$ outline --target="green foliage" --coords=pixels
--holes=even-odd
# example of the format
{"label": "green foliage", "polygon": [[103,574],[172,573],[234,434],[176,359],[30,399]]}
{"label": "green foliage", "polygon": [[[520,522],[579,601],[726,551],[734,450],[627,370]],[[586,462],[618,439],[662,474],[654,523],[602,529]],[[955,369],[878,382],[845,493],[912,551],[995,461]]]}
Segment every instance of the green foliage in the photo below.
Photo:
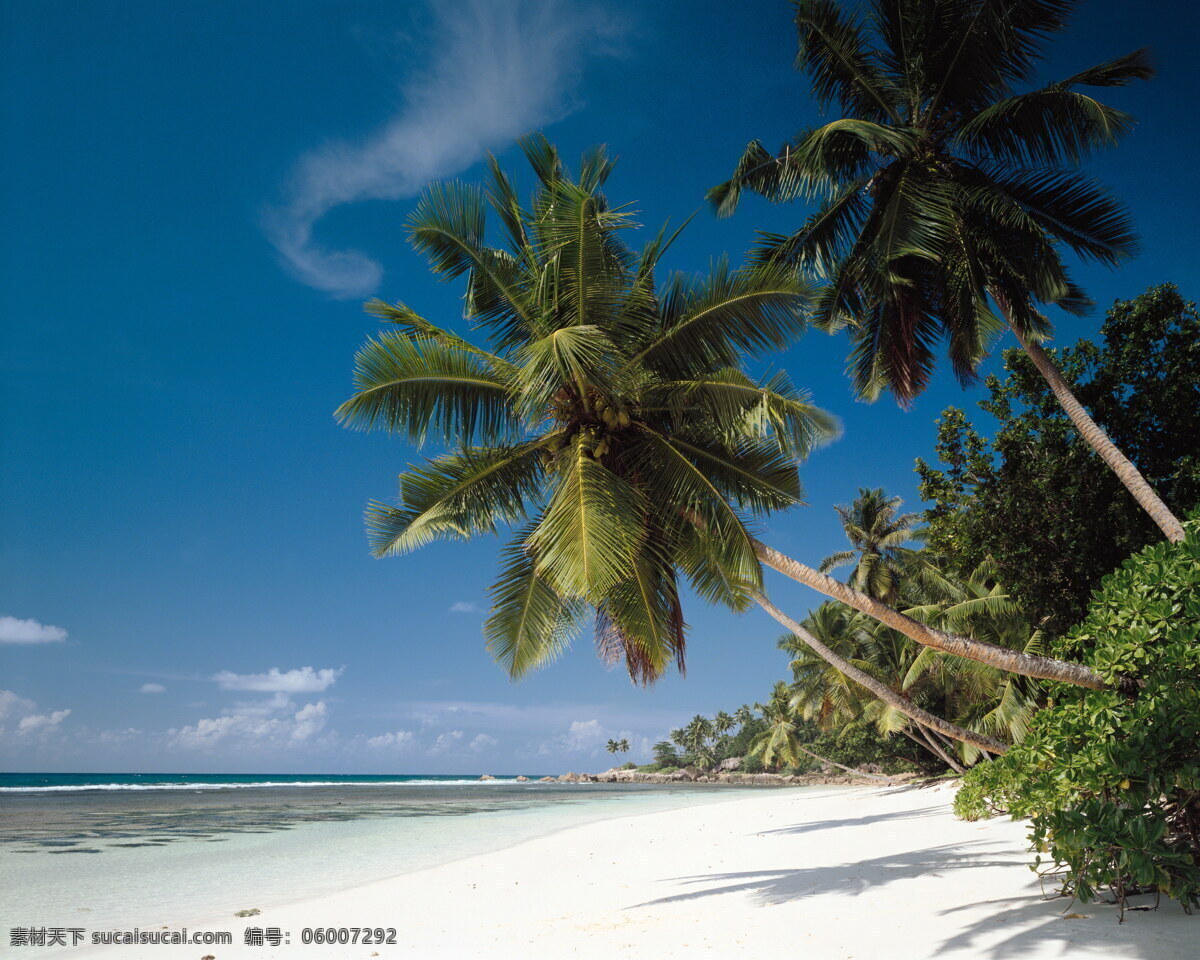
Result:
{"label": "green foliage", "polygon": [[[922,498],[933,503],[926,512],[929,546],[950,558],[961,575],[990,558],[1000,579],[1048,633],[1060,634],[1083,617],[1089,596],[1104,575],[1161,534],[1113,474],[1077,434],[1045,382],[1022,351],[1005,352],[1006,376],[986,379],[989,397],[978,405],[999,424],[990,442],[955,407],[945,411],[939,425],[937,468],[918,460]],[[1117,301],[1101,327],[1102,344],[1081,340],[1072,348],[1055,351],[1061,370],[1086,408],[1178,516],[1200,503],[1200,312],[1168,283],[1129,301]]]}
{"label": "green foliage", "polygon": [[765,772],[766,766],[760,757],[754,756],[745,756],[740,764],[738,772],[752,774]]}
{"label": "green foliage", "polygon": [[1178,544],[1158,543],[1143,550],[1106,578],[1093,599],[1087,617],[1060,642],[1064,654],[1084,656],[1114,687],[1103,691],[1056,688],[1052,706],[1035,716],[1028,737],[1002,757],[969,771],[955,805],[958,813],[972,819],[998,809],[1033,820],[1031,838],[1039,852],[1037,868],[1062,877],[1063,892],[1087,901],[1107,888],[1123,906],[1127,897],[1143,890],[1164,894],[1190,907],[1200,903],[1200,511],[1187,522],[1188,539]]}
{"label": "green foliage", "polygon": [[401,555],[434,540],[510,532],[485,629],[488,648],[512,677],[520,677],[561,655],[593,612],[598,650],[608,662],[624,661],[634,681],[650,682],[684,661],[686,636],[681,596],[686,582],[705,600],[743,610],[763,581],[746,521],[802,501],[797,465],[813,446],[831,437],[837,425],[781,372],[755,379],[741,367],[760,353],[789,347],[804,330],[810,287],[786,264],[716,265],[707,276],[658,275],[658,263],[674,238],[661,232],[638,252],[625,241],[636,224],[628,208],[611,206],[601,190],[615,163],[600,148],[587,152],[574,179],[549,141],[537,134],[520,143],[539,183],[526,206],[493,159],[488,187],[455,183],[431,185],[407,224],[410,242],[443,280],[464,279],[466,312],[480,345],[431,322],[403,303],[372,302],[367,309],[392,327],[356,355],[355,393],[336,412],[344,424],[442,444],[446,452],[402,474],[398,502],[371,504],[366,515],[373,554]]}
{"label": "green foliage", "polygon": [[635,763],[630,761],[621,765],[619,769],[624,770],[637,770],[639,766]]}
{"label": "green foliage", "polygon": [[1064,27],[1073,2],[989,3],[978,0],[872,0],[866,3],[795,0],[799,69],[808,74],[814,95],[836,118],[800,132],[773,155],[757,140],[748,145],[730,180],[708,194],[720,214],[730,214],[746,189],[777,203],[818,196],[819,207],[792,234],[764,234],[759,261],[795,263],[829,279],[814,306],[814,325],[831,331],[848,328],[852,346],[847,366],[859,394],[872,399],[886,388],[905,404],[927,387],[943,342],[956,376],[966,384],[1005,322],[1026,334],[1045,335],[1051,326],[1038,305],[1052,303],[1077,314],[1088,302],[1067,272],[1062,253],[1069,250],[1082,260],[1114,265],[1133,253],[1136,240],[1125,208],[1077,167],[1093,150],[1116,143],[1133,125],[1131,116],[1100,101],[1100,92],[1081,88],[1118,86],[1152,75],[1145,51],[1136,51],[1038,88],[1021,89],[1039,70],[1045,39]]}

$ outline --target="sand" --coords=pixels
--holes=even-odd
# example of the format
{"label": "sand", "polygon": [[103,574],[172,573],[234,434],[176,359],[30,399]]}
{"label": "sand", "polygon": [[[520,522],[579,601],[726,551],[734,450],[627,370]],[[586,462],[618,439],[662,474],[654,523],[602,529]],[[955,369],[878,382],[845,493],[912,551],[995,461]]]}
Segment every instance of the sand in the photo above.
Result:
{"label": "sand", "polygon": [[[1028,867],[1024,825],[1001,819],[976,824],[956,820],[950,812],[951,787],[927,789],[763,790],[715,804],[591,823],[494,852],[277,909],[245,921],[228,916],[190,924],[191,929],[233,930],[234,946],[120,946],[69,950],[72,957],[154,958],[342,958],[401,957],[409,960],[495,958],[745,958],[749,960],[922,960],[926,958],[1137,958],[1168,960],[1200,958],[1200,916],[1189,917],[1173,902],[1154,912],[1130,912],[1122,925],[1111,906],[1042,899],[1038,880]],[[397,927],[396,945],[300,945],[303,927]],[[280,928],[292,937],[289,946],[246,946],[241,942],[246,925]]]}

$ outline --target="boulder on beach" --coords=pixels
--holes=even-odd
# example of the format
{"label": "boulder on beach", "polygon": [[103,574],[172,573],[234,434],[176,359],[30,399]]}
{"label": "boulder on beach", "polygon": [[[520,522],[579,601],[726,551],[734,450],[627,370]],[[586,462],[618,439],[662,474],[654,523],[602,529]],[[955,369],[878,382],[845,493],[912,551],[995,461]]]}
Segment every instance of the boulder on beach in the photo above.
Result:
{"label": "boulder on beach", "polygon": [[561,775],[557,778],[559,782],[574,783],[579,782],[580,776],[573,772],[568,772],[567,774]]}
{"label": "boulder on beach", "polygon": [[516,781],[524,783],[525,782],[529,782],[529,778],[522,775],[516,776]]}
{"label": "boulder on beach", "polygon": [[479,781],[490,781],[495,779],[495,777],[491,775],[484,774],[479,777]]}
{"label": "boulder on beach", "polygon": [[552,783],[556,782],[556,778],[549,776],[543,776],[545,777],[539,778],[538,782],[543,783]]}

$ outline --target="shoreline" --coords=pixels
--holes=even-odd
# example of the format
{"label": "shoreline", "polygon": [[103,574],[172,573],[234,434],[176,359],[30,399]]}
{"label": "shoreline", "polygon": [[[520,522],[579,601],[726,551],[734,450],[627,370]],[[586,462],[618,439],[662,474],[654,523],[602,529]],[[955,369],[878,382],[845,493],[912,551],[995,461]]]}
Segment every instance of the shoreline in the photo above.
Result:
{"label": "shoreline", "polygon": [[[925,957],[1136,958],[1176,960],[1193,957],[1197,923],[1169,902],[1156,913],[1132,913],[1123,925],[1108,905],[1042,901],[1026,847],[1024,825],[1003,818],[976,824],[955,820],[948,809],[954,787],[944,784],[931,787],[766,791],[691,807],[614,817],[570,827],[504,848],[271,909],[251,918],[222,917],[191,929],[234,931],[232,946],[122,946],[77,948],[72,955],[93,958],[298,957],[506,958],[733,957],[754,960],[801,956],[863,960],[920,960]],[[395,945],[301,945],[303,928],[396,927]],[[277,927],[291,934],[291,945],[244,946],[244,927]]]}

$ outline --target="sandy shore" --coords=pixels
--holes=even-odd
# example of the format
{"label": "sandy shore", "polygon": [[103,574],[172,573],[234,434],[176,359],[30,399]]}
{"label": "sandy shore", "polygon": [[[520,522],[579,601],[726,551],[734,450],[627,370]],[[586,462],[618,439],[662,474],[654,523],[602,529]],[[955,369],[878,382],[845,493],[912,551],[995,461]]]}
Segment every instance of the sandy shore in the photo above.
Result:
{"label": "sandy shore", "polygon": [[[237,920],[231,916],[191,924],[191,929],[234,930],[235,946],[76,948],[70,955],[134,958],[326,958],[404,957],[416,960],[494,958],[714,958],[843,960],[922,960],[926,958],[1145,958],[1149,960],[1192,960],[1200,955],[1200,917],[1188,917],[1173,903],[1154,913],[1132,913],[1122,926],[1111,907],[1040,900],[1038,882],[1027,866],[1023,826],[1006,820],[969,824],[952,818],[949,787],[935,789],[823,791],[775,790],[709,805],[592,823],[491,853]],[[396,946],[300,945],[303,927],[397,927]],[[246,946],[241,943],[245,925],[276,927],[291,934],[291,946]]]}

